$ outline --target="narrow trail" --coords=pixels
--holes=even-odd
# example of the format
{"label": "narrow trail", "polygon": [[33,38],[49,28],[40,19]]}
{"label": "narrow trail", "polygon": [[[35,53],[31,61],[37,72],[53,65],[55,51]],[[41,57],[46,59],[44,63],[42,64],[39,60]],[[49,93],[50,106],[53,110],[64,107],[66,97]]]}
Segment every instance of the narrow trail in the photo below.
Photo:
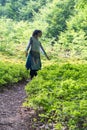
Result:
{"label": "narrow trail", "polygon": [[[33,112],[34,111],[30,110],[30,114],[29,115],[29,111],[28,114],[26,109],[22,107],[22,103],[23,103],[26,97],[26,92],[25,94],[24,88],[26,84],[27,83],[21,83],[17,85],[15,85],[10,89],[9,90],[7,89],[4,90],[4,92],[0,92],[0,130],[32,130],[34,129],[30,128],[30,124],[28,123],[32,122],[28,120],[32,120],[30,118],[33,114]],[[28,116],[30,115],[30,117]]]}

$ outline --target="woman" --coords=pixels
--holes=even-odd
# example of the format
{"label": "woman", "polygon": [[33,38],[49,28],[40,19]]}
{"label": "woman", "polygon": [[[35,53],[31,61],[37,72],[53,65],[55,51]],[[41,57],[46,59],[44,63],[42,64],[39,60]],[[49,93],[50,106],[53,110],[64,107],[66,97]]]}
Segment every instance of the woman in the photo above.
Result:
{"label": "woman", "polygon": [[[26,50],[26,54],[27,58],[26,65],[27,70],[30,69],[30,73],[31,79],[35,76],[37,75],[37,71],[41,69],[41,65],[40,52],[40,47],[41,49],[44,53],[44,55],[45,55],[47,59],[49,59],[47,55],[40,42],[39,43],[39,39],[42,35],[42,31],[40,30],[35,30],[32,35],[32,37],[31,37],[27,47]],[[30,50],[29,54],[28,55],[29,48]]]}

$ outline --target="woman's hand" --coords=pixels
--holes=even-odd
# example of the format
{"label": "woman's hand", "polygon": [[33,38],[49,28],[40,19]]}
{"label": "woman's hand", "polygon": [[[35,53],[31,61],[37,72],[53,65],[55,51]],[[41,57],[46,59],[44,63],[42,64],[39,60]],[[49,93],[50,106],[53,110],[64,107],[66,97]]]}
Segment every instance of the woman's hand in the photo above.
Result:
{"label": "woman's hand", "polygon": [[25,52],[25,56],[27,57],[28,56],[28,52],[26,50]]}
{"label": "woman's hand", "polygon": [[47,59],[50,60],[50,59],[47,55]]}

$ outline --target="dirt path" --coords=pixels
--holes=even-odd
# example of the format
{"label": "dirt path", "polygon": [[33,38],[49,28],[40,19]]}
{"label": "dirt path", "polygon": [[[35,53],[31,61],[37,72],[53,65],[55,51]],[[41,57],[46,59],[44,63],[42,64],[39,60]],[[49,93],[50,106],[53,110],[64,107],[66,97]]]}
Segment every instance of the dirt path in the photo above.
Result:
{"label": "dirt path", "polygon": [[[15,86],[8,90],[7,89],[3,91],[5,92],[0,92],[0,130],[33,130],[28,127],[30,126],[26,124],[29,122],[26,121],[25,121],[27,117],[26,110],[22,107],[21,107],[23,102],[24,102],[25,97],[26,99],[26,94],[24,90],[24,88],[26,84],[27,83],[20,83],[22,84],[14,85]],[[28,115],[29,117],[29,112]],[[27,120],[29,121],[29,119]],[[32,111],[31,112],[32,114]]]}
{"label": "dirt path", "polygon": [[26,97],[26,94],[24,89],[26,84],[25,82],[23,83],[24,82],[17,84],[13,86],[8,89],[6,89],[2,92],[0,92],[0,130],[49,130],[47,129],[52,130],[54,130],[52,125],[49,127],[46,125],[42,123],[38,120],[38,122],[33,121],[36,119],[38,119],[37,112],[35,114],[35,111],[31,108],[24,108],[22,105],[22,104],[24,101]]}

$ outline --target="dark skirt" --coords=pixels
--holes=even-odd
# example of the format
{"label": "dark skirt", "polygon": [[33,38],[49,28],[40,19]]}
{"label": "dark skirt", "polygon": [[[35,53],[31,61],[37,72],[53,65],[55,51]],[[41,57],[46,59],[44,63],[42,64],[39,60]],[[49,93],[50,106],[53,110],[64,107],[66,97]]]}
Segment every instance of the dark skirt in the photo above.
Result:
{"label": "dark skirt", "polygon": [[40,54],[36,52],[30,51],[30,53],[28,55],[26,62],[26,67],[28,71],[29,69],[32,70],[40,70],[41,68],[41,63]]}

